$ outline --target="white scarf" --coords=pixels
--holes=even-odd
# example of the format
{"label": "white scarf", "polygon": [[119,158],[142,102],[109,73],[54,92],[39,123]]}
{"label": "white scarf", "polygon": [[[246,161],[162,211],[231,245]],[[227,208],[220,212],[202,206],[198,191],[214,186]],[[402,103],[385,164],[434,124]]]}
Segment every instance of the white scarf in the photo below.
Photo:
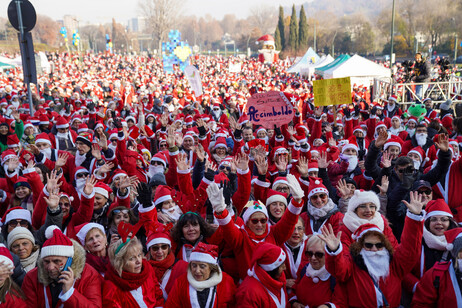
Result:
{"label": "white scarf", "polygon": [[328,202],[328,203],[321,208],[317,208],[312,205],[310,201],[308,201],[307,205],[307,209],[311,216],[317,220],[324,217],[337,206],[336,205],[329,197]]}
{"label": "white scarf", "polygon": [[392,127],[390,127],[389,132],[393,135],[398,136],[400,132],[401,132],[405,129],[401,126],[396,129]]}
{"label": "white scarf", "polygon": [[77,150],[75,157],[75,165],[78,167],[84,162],[86,158],[86,154],[81,155]]}
{"label": "white scarf", "polygon": [[330,274],[325,267],[325,265],[323,266],[318,270],[313,269],[312,265],[310,264],[309,263],[306,269],[306,276],[312,278],[314,281],[314,278],[317,278],[321,280],[321,281],[325,281],[329,279],[330,278]]}
{"label": "white scarf", "polygon": [[346,212],[344,216],[343,221],[344,225],[353,233],[362,225],[363,225],[368,223],[376,225],[382,232],[384,229],[384,220],[381,215],[377,210],[373,218],[369,220],[360,218],[354,212],[348,211]]}
{"label": "white scarf", "polygon": [[35,268],[37,264],[37,260],[39,256],[40,249],[38,249],[34,252],[32,252],[30,256],[26,258],[22,259],[20,259],[20,262],[26,273]]}
{"label": "white scarf", "polygon": [[222,274],[221,269],[217,274],[216,272],[212,274],[209,278],[209,279],[202,281],[197,281],[193,276],[189,268],[188,267],[187,274],[187,278],[189,283],[194,289],[198,291],[202,291],[207,288],[210,288],[218,285],[222,280]]}
{"label": "white scarf", "polygon": [[429,248],[437,250],[444,251],[446,250],[447,242],[447,241],[444,235],[438,236],[435,235],[428,231],[426,227],[424,227],[423,232],[423,237],[425,241],[425,243]]}
{"label": "white scarf", "polygon": [[389,274],[389,270],[390,256],[388,250],[384,248],[384,249],[376,251],[368,251],[363,248],[360,253],[363,258],[365,264],[369,273],[374,281],[378,284],[381,278],[386,278]]}

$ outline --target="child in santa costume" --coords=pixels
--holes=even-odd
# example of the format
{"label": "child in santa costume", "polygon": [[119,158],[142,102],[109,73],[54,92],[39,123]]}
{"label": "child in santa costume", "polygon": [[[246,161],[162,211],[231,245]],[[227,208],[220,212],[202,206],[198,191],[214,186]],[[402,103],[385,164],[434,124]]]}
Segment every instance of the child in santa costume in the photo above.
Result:
{"label": "child in santa costume", "polygon": [[169,294],[165,307],[170,308],[216,307],[221,308],[234,307],[234,302],[235,286],[232,278],[221,270],[217,263],[218,259],[217,246],[205,244],[201,242],[194,249],[191,255],[187,272],[177,279],[172,289]]}

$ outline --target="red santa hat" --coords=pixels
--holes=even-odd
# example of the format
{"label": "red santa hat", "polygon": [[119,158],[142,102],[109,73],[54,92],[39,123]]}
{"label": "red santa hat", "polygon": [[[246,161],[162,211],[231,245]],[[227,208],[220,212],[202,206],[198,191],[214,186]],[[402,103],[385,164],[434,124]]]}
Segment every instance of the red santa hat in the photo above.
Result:
{"label": "red santa hat", "polygon": [[158,152],[153,156],[151,160],[151,165],[153,161],[160,162],[162,165],[163,163],[164,168],[167,168],[168,166],[167,157],[162,152]]}
{"label": "red santa hat", "polygon": [[309,161],[308,164],[308,172],[315,172],[319,171],[318,162],[313,160],[314,161]]}
{"label": "red santa hat", "polygon": [[105,125],[100,121],[98,121],[95,126],[94,128],[95,132],[98,128],[103,128],[101,129],[105,130]]}
{"label": "red santa hat", "polygon": [[238,121],[238,124],[241,125],[245,124],[245,123],[249,122],[249,119],[246,113],[243,113],[240,117]]}
{"label": "red santa hat", "polygon": [[429,160],[429,158],[427,158],[424,151],[421,146],[416,146],[418,147],[415,147],[408,152],[408,154],[412,153],[416,154],[420,157],[420,161],[423,162]]}
{"label": "red santa hat", "polygon": [[253,254],[251,263],[253,268],[255,265],[259,265],[265,271],[269,272],[274,270],[283,264],[286,258],[286,254],[283,249],[273,244],[262,242],[257,247]]}
{"label": "red santa hat", "polygon": [[387,128],[386,124],[382,121],[379,121],[376,126],[375,129],[375,133],[377,133],[377,131],[380,127],[384,127],[386,130]]}
{"label": "red santa hat", "polygon": [[437,215],[442,216],[447,216],[453,218],[452,212],[451,211],[448,205],[444,200],[445,199],[435,199],[437,200],[432,200],[428,202],[425,208],[426,213],[425,218],[426,221],[429,218]]}
{"label": "red santa hat", "polygon": [[94,192],[99,194],[103,196],[107,199],[109,198],[110,193],[112,193],[112,189],[106,184],[102,182],[98,182],[95,186],[94,188]]}
{"label": "red santa hat", "polygon": [[214,145],[213,149],[216,149],[220,147],[225,147],[223,148],[227,149],[227,145],[226,140],[224,137],[218,137]]}
{"label": "red santa hat", "polygon": [[56,128],[60,129],[65,128],[69,128],[69,124],[67,120],[63,117],[60,116],[56,121]]}
{"label": "red santa hat", "polygon": [[158,185],[155,192],[154,203],[155,207],[156,206],[163,203],[164,202],[172,199],[171,192],[172,194],[171,188],[165,185]]}
{"label": "red santa hat", "polygon": [[394,115],[391,119],[391,120],[395,119],[395,118],[399,120],[400,123],[402,121],[399,115]]}
{"label": "red santa hat", "polygon": [[358,125],[353,128],[353,133],[355,133],[357,131],[362,132],[364,135],[364,128],[363,130],[362,126]]}
{"label": "red santa hat", "polygon": [[85,133],[83,132],[88,132],[88,130],[89,130],[87,125],[84,123],[80,123],[82,124],[79,124],[77,132],[79,133],[77,134]]}
{"label": "red santa hat", "polygon": [[272,185],[272,189],[274,190],[276,189],[278,185],[283,184],[284,184],[288,185],[288,182],[286,177],[277,177],[274,181]]}
{"label": "red santa hat", "polygon": [[326,193],[328,196],[328,191],[326,187],[323,184],[321,179],[319,178],[314,177],[310,177],[309,182],[309,189],[308,198],[312,198],[310,197],[317,193]]}
{"label": "red santa hat", "polygon": [[202,242],[199,242],[198,244],[193,250],[190,256],[189,261],[190,262],[202,262],[212,264],[217,264],[218,256],[218,247],[214,245],[206,244]]}
{"label": "red santa hat", "polygon": [[403,142],[401,138],[395,135],[391,135],[389,139],[388,139],[384,145],[384,150],[385,150],[390,146],[397,146],[401,153],[402,145],[403,147]]}
{"label": "red santa hat", "polygon": [[130,120],[134,122],[136,124],[137,123],[135,117],[134,117],[130,115],[131,116],[127,116],[125,119],[126,123],[127,122]]}
{"label": "red santa hat", "polygon": [[285,148],[281,146],[278,146],[276,147],[272,150],[273,154],[270,156],[272,156],[274,160],[278,154],[279,155],[289,154],[288,150]]}
{"label": "red santa hat", "polygon": [[418,123],[417,118],[415,116],[411,116],[411,118],[410,116],[407,123],[412,122],[414,122],[417,126]]}
{"label": "red santa hat", "polygon": [[271,203],[276,202],[280,202],[284,203],[285,206],[287,206],[287,194],[270,189],[269,189],[267,193],[266,207],[267,205],[268,207]]}
{"label": "red santa hat", "polygon": [[389,102],[393,101],[392,102],[398,103],[397,96],[395,95],[391,95],[388,100]]}
{"label": "red santa hat", "polygon": [[90,223],[86,223],[76,226],[75,230],[77,231],[76,237],[77,237],[82,245],[83,246],[85,246],[86,237],[88,233],[91,229],[97,228],[98,229],[102,232],[105,237],[106,235],[105,230],[103,226],[102,225],[97,223],[89,222]]}
{"label": "red santa hat", "polygon": [[39,117],[39,125],[48,125],[50,124],[48,116],[45,114],[41,114]]}
{"label": "red santa hat", "polygon": [[12,134],[7,137],[7,144],[8,148],[11,148],[20,147],[20,143],[19,139],[16,134]]}
{"label": "red santa hat", "polygon": [[368,224],[364,224],[357,228],[357,229],[351,236],[353,240],[357,241],[367,233],[373,231],[380,232],[378,233],[383,233],[378,226],[377,226],[373,224],[367,223]]}
{"label": "red santa hat", "polygon": [[457,253],[459,252],[462,246],[459,239],[456,243],[456,240],[462,237],[462,228],[458,226],[458,228],[451,229],[444,232],[444,235],[448,244],[447,243],[446,248],[449,252],[453,250],[455,246],[457,246],[458,250],[454,252]]}
{"label": "red santa hat", "polygon": [[91,135],[88,131],[77,136],[76,141],[80,141],[91,148],[92,146],[92,133]]}
{"label": "red santa hat", "polygon": [[172,246],[168,228],[162,225],[161,225],[153,232],[151,231],[148,235],[147,241],[146,244],[147,250],[149,250],[151,246],[158,244],[166,244],[170,246],[171,247]]}
{"label": "red santa hat", "polygon": [[0,244],[0,263],[2,263],[9,268],[13,268],[15,267],[14,265],[13,258],[10,252],[7,247],[3,244]]}
{"label": "red santa hat", "polygon": [[24,130],[30,127],[32,127],[33,129],[34,125],[29,121],[26,121],[24,125]]}
{"label": "red santa hat", "polygon": [[49,134],[43,133],[41,133],[36,136],[36,140],[35,143],[45,143],[51,146],[52,144],[48,135]]}
{"label": "red santa hat", "polygon": [[380,211],[380,202],[377,196],[373,191],[355,190],[355,191],[348,203],[348,212],[354,213],[358,206],[368,203],[373,203],[376,207],[376,211]]}
{"label": "red santa hat", "polygon": [[243,218],[245,225],[253,214],[259,212],[263,213],[268,219],[268,214],[266,206],[260,201],[248,201],[245,207],[246,209],[242,216],[242,220]]}
{"label": "red santa hat", "polygon": [[342,153],[343,153],[348,149],[354,149],[357,153],[359,150],[359,149],[356,138],[354,135],[347,139],[348,143],[345,144],[342,148]]}
{"label": "red santa hat", "polygon": [[73,245],[70,239],[65,235],[62,232],[56,225],[52,225],[47,228],[45,232],[45,235],[47,239],[44,243],[42,247],[40,256],[42,259],[48,256],[55,256],[74,257],[74,250]]}
{"label": "red santa hat", "polygon": [[7,151],[3,151],[1,155],[1,159],[2,165],[7,161],[12,158],[17,157],[18,157],[14,151],[12,150],[5,150]]}
{"label": "red santa hat", "polygon": [[188,126],[189,125],[193,125],[194,121],[193,122],[193,117],[190,115],[189,115],[185,117],[185,122],[184,124]]}
{"label": "red santa hat", "polygon": [[31,212],[19,206],[18,207],[14,207],[7,210],[3,216],[2,221],[2,225],[6,225],[9,221],[14,220],[26,220],[31,224],[32,224],[31,219]]}

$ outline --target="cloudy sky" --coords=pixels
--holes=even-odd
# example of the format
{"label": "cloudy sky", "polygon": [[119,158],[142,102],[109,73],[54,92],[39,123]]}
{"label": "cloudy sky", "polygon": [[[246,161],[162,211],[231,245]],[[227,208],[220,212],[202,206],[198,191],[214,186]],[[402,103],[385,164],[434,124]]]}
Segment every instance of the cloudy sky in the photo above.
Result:
{"label": "cloudy sky", "polygon": [[[131,18],[142,15],[139,9],[138,4],[139,0],[34,0],[29,0],[34,6],[38,14],[47,15],[56,20],[61,19],[65,15],[75,15],[84,24],[85,22],[96,23],[102,23],[109,22],[114,17],[118,22],[125,23]],[[234,14],[239,18],[247,17],[251,9],[263,5],[268,5],[276,7],[279,5],[289,6],[293,3],[300,4],[308,1],[306,0],[268,0],[264,1],[260,0],[184,0],[183,14],[188,15],[205,16],[207,13],[220,20],[226,14]],[[0,16],[6,17],[9,0],[0,0]]]}

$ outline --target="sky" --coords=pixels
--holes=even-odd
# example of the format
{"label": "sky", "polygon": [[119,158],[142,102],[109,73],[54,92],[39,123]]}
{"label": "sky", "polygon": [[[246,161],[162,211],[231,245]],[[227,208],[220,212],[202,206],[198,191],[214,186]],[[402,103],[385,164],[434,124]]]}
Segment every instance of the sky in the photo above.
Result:
{"label": "sky", "polygon": [[[87,23],[104,23],[109,22],[114,18],[119,22],[125,24],[131,18],[142,15],[138,5],[138,0],[34,0],[30,0],[38,14],[46,15],[55,20],[60,20],[65,15],[75,15],[81,21],[81,25]],[[220,20],[226,14],[234,14],[239,18],[244,18],[248,16],[252,8],[262,5],[278,7],[279,5],[288,6],[301,4],[307,2],[307,0],[268,0],[264,1],[258,0],[185,0],[182,10],[184,15],[188,15],[205,16],[207,13]],[[0,0],[0,16],[7,17],[7,8],[10,2],[9,0]]]}

